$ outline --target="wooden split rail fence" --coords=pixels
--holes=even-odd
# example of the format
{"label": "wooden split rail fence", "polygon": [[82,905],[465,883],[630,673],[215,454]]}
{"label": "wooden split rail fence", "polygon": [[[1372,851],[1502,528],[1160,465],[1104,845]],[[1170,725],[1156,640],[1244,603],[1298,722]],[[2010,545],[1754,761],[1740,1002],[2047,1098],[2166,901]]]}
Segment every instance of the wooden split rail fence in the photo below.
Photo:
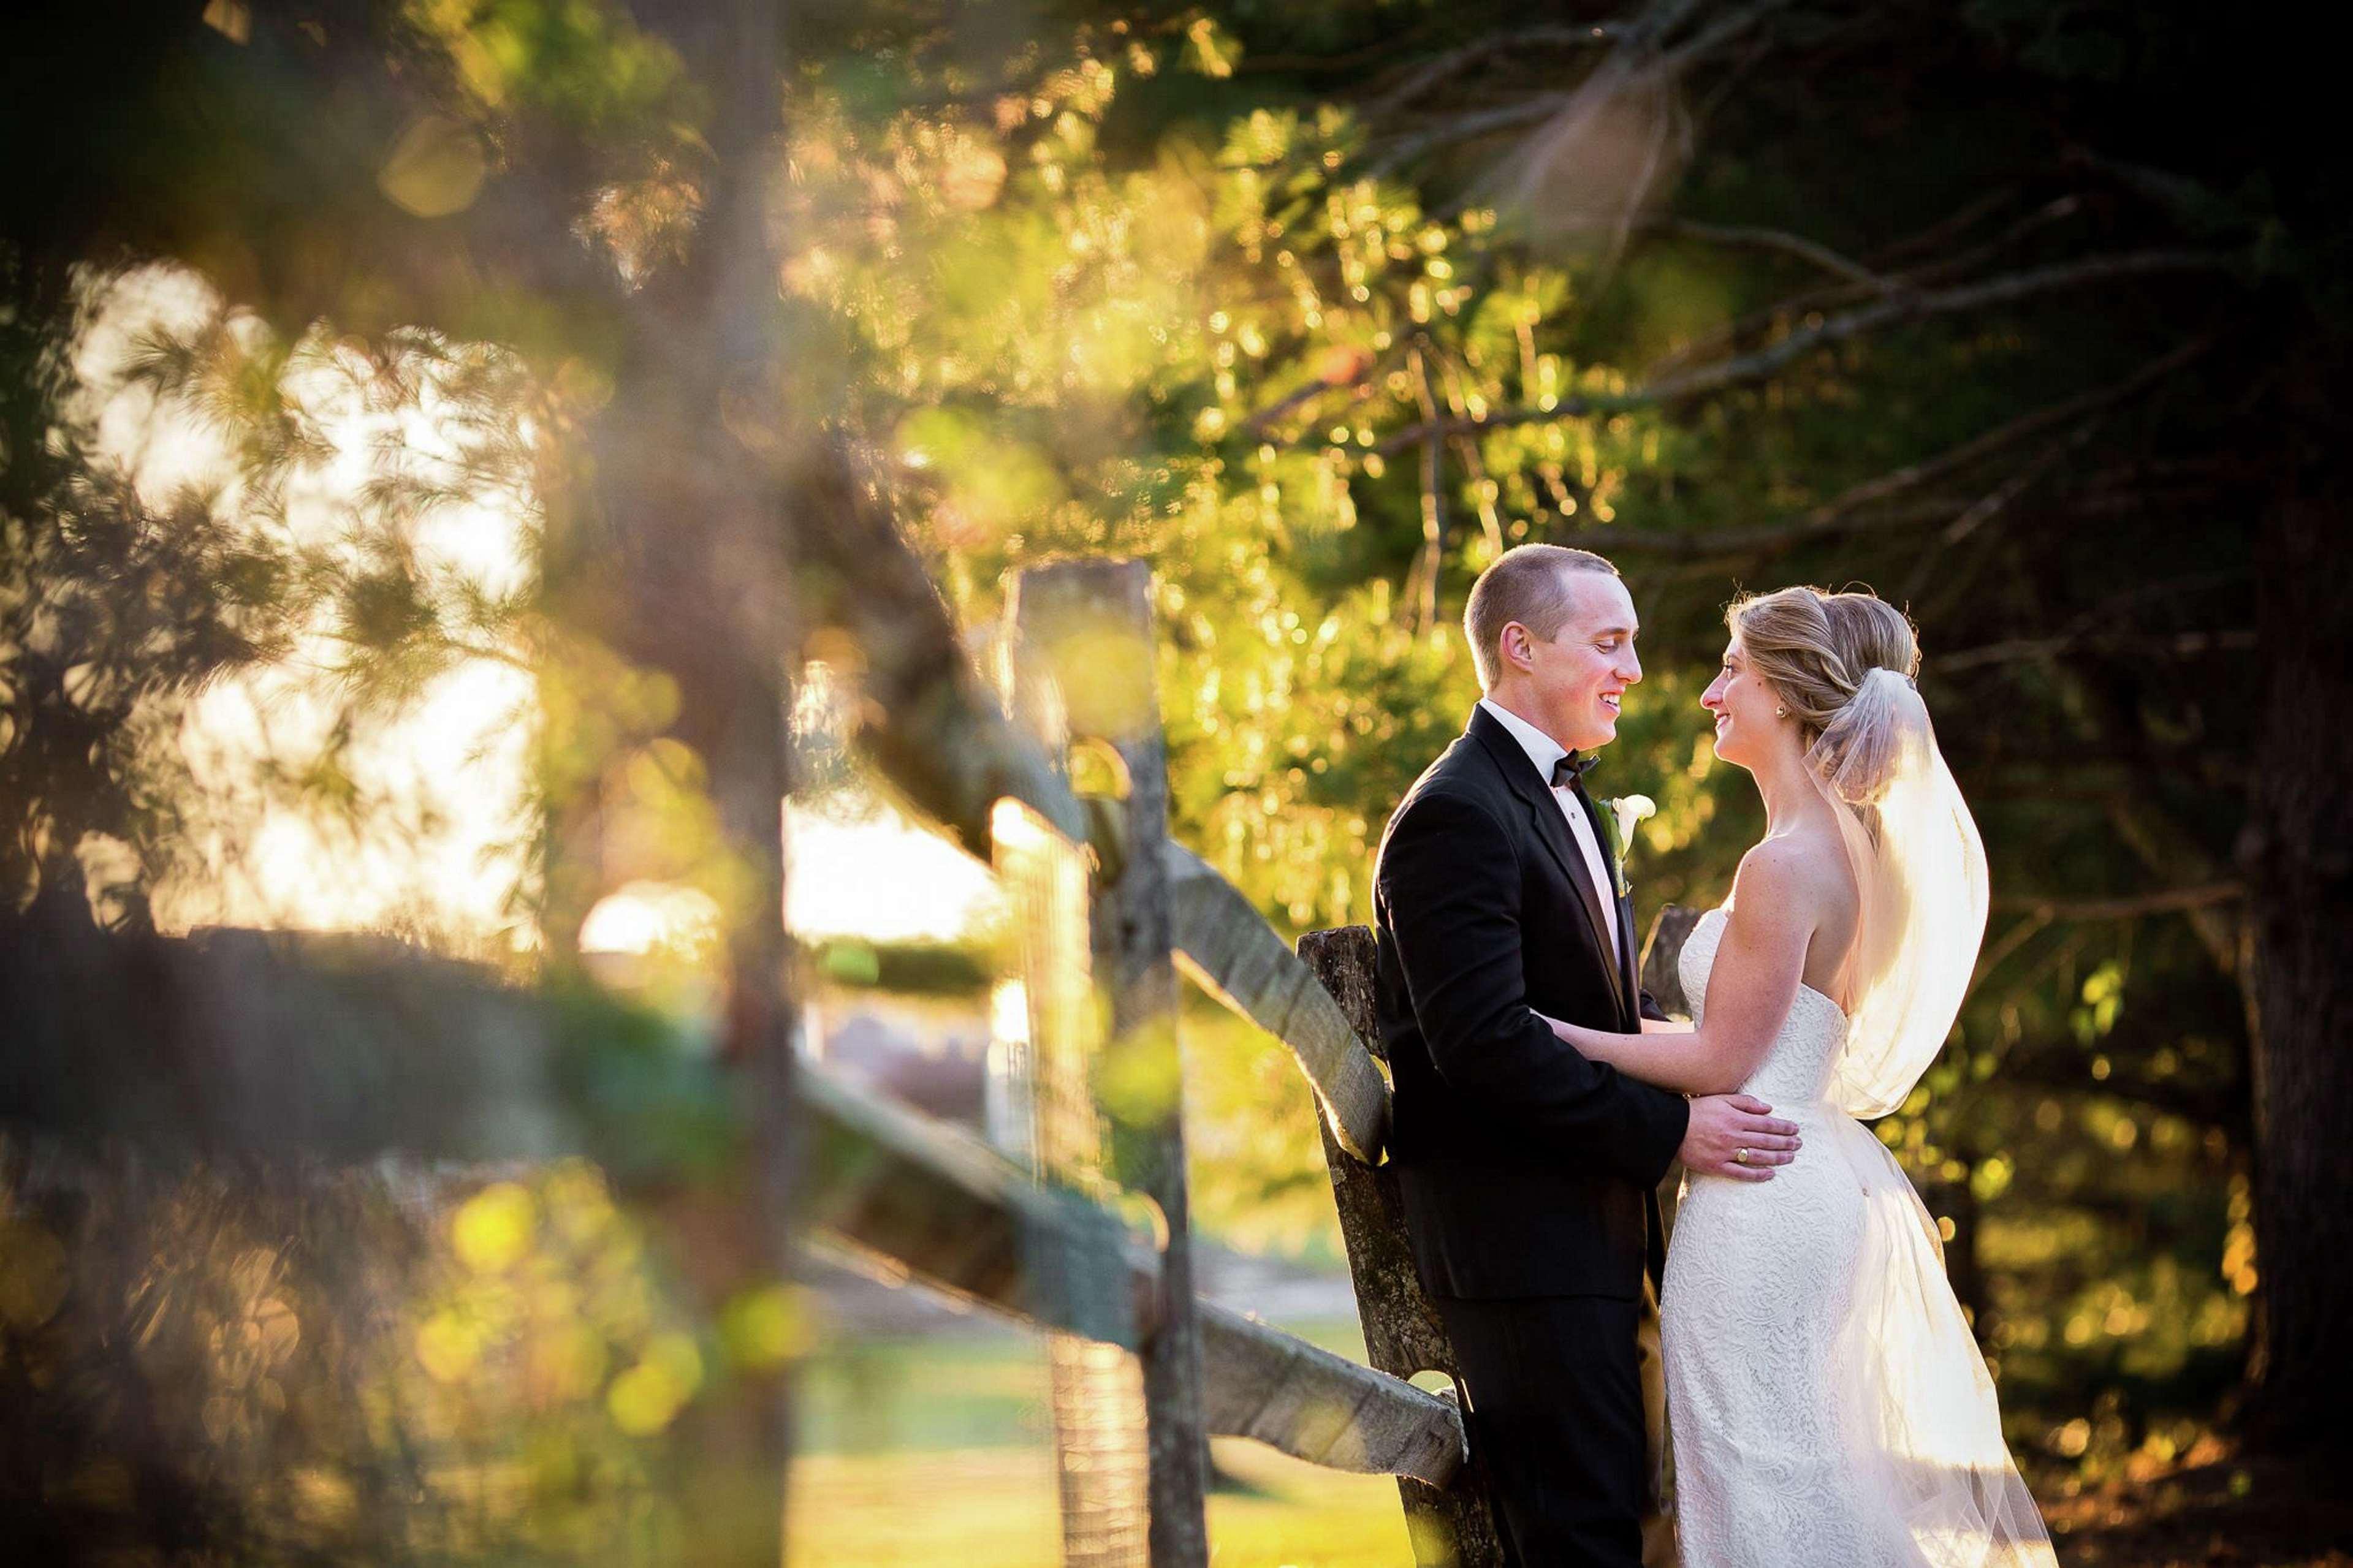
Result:
{"label": "wooden split rail fence", "polygon": [[[585,1153],[628,1193],[674,1191],[683,1178],[637,1136],[648,1110],[732,1131],[755,1171],[789,1163],[793,1226],[813,1226],[928,1283],[1049,1332],[1066,1563],[1199,1565],[1208,1562],[1204,1499],[1209,1435],[1246,1436],[1319,1466],[1397,1476],[1416,1562],[1483,1568],[1503,1559],[1456,1402],[1408,1382],[1418,1372],[1454,1373],[1450,1347],[1412,1270],[1393,1173],[1380,1163],[1390,1108],[1372,1015],[1372,934],[1361,927],[1310,933],[1293,952],[1221,875],[1166,837],[1166,764],[1154,692],[1148,569],[1139,562],[1069,562],[1026,571],[1008,614],[1000,701],[934,720],[994,764],[892,774],[969,847],[985,847],[1017,908],[1027,1020],[1027,1119],[1018,1158],[816,1071],[796,1071],[789,1087],[663,1040],[659,1023],[603,994],[524,993],[481,970],[384,942],[226,931],[134,940],[20,919],[0,942],[0,995],[16,999],[0,1073],[0,1125],[190,1155],[506,1164]],[[1371,1366],[1358,1365],[1193,1292],[1176,1023],[1178,971],[1289,1047],[1312,1084]],[[786,1230],[759,1178],[736,1184],[740,1217],[769,1236]],[[1161,1089],[1109,1101],[1092,1087],[1109,1078]],[[601,1089],[617,1069],[631,1088],[623,1103]],[[1151,1235],[1122,1215],[1148,1206]]]}

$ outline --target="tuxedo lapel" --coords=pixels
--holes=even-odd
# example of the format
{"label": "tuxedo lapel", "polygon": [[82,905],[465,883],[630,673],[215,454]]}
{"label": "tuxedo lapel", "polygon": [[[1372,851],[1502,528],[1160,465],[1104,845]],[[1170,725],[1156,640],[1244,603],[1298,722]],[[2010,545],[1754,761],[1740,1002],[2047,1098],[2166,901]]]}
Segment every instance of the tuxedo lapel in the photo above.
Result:
{"label": "tuxedo lapel", "polygon": [[1620,973],[1623,963],[1610,963],[1609,910],[1599,895],[1547,782],[1541,780],[1526,752],[1504,726],[1482,710],[1475,710],[1469,731],[1482,741],[1513,793],[1521,799],[1535,833],[1577,892],[1588,920],[1591,938],[1622,1013],[1628,993]]}
{"label": "tuxedo lapel", "polygon": [[1635,969],[1630,899],[1615,896],[1616,886],[1623,881],[1615,835],[1605,826],[1599,805],[1591,799],[1580,783],[1576,793],[1584,807],[1609,870],[1612,884],[1611,917],[1618,930],[1618,973],[1620,987],[1620,1000],[1636,1022],[1630,1032],[1639,1032],[1639,990]]}
{"label": "tuxedo lapel", "polygon": [[1636,950],[1634,942],[1630,899],[1619,900],[1618,910],[1620,938],[1619,952],[1620,956],[1620,972],[1622,986],[1620,1000],[1625,1005],[1630,1024],[1629,1033],[1641,1033],[1639,998],[1641,994],[1635,968]]}

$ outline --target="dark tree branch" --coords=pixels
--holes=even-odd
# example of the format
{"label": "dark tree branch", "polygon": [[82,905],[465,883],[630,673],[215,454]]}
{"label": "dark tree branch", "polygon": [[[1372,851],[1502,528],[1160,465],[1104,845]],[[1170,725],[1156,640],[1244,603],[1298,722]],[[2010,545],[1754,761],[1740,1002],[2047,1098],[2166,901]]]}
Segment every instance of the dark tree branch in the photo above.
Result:
{"label": "dark tree branch", "polygon": [[1950,518],[1957,510],[1954,502],[1939,501],[1895,511],[1857,515],[1913,489],[1965,470],[2031,437],[2123,403],[2196,360],[2213,345],[2207,338],[2179,347],[2120,381],[2021,416],[1922,462],[1901,468],[1857,485],[1790,521],[1752,529],[1691,533],[1631,529],[1579,531],[1576,541],[1588,548],[1634,552],[1679,559],[1737,557],[1778,551],[1820,539]]}
{"label": "dark tree branch", "polygon": [[2136,276],[2228,269],[2235,258],[2217,251],[2158,249],[2092,258],[2035,268],[1938,292],[1910,293],[1804,328],[1765,349],[1656,383],[1643,395],[1651,402],[1666,403],[1760,381],[1813,350],[1858,337],[1883,327],[2010,302],[2040,295]]}
{"label": "dark tree branch", "polygon": [[2100,174],[2154,205],[2193,232],[2217,233],[2243,231],[2253,224],[2247,213],[2201,183],[2176,173],[2104,155],[2081,145],[2068,148],[2063,155],[2064,163]]}
{"label": "dark tree branch", "polygon": [[1993,899],[1991,907],[1998,911],[2021,912],[2051,920],[2081,922],[2138,919],[2147,915],[2204,910],[2246,898],[2247,889],[2242,882],[2226,881],[2102,899],[2041,898],[2031,895],[2008,895]]}
{"label": "dark tree branch", "polygon": [[2211,340],[2201,340],[2173,350],[2122,381],[2022,416],[1921,463],[1910,465],[1853,487],[1807,517],[1823,521],[1969,468],[1988,457],[2029,437],[2120,403],[2199,357],[2211,347]]}
{"label": "dark tree branch", "polygon": [[[1810,353],[1884,328],[2129,277],[2228,269],[2233,258],[2216,251],[2154,250],[2095,258],[2036,268],[1942,292],[1905,294],[1807,327],[1757,353],[1717,363],[1614,396],[1563,399],[1553,407],[1507,409],[1476,418],[1438,420],[1440,434],[1461,434],[1668,405],[1761,382]],[[1424,439],[1427,428],[1418,425],[1394,433],[1377,449],[1391,453]]]}
{"label": "dark tree branch", "polygon": [[1923,463],[1903,468],[1848,490],[1809,517],[1841,513],[1967,468],[1989,455],[2032,436],[2123,402],[2205,353],[2212,345],[2212,339],[2200,339],[2166,353],[2122,381],[2041,409],[2007,423]]}
{"label": "dark tree branch", "polygon": [[1401,82],[1367,104],[1361,110],[1366,120],[1378,121],[1404,107],[1449,78],[1495,56],[1546,47],[1577,47],[1611,42],[1624,36],[1622,24],[1600,24],[1588,26],[1549,26],[1526,27],[1482,38],[1447,52],[1413,68]]}
{"label": "dark tree branch", "polygon": [[1964,542],[1985,524],[2010,510],[2013,504],[2068,457],[2087,443],[2099,426],[2097,418],[2084,421],[2072,434],[2049,445],[2029,462],[2009,473],[1991,491],[1976,500],[1942,529],[1917,558],[1900,592],[1900,602],[1914,603],[1935,576],[1945,552]]}
{"label": "dark tree branch", "polygon": [[1899,280],[1875,272],[1803,236],[1759,226],[1712,225],[1662,216],[1638,226],[1652,231],[1725,246],[1779,251],[1796,257],[1837,276],[1880,293],[1895,293],[1906,286]]}
{"label": "dark tree branch", "polygon": [[2120,634],[2116,636],[2010,639],[1943,655],[1936,661],[1940,671],[1978,668],[2000,663],[2050,658],[2075,648],[2191,657],[2210,653],[2251,651],[2258,646],[2257,634],[2252,629],[2209,632],[2187,632],[2158,636]]}
{"label": "dark tree branch", "polygon": [[[1655,379],[1697,359],[1752,340],[1777,325],[1812,311],[1854,305],[1882,292],[1876,286],[1849,282],[1825,286],[1799,293],[1754,311],[1664,354],[1645,369],[1645,380]],[[1963,276],[2006,252],[2033,232],[2073,215],[2082,206],[2082,198],[2072,194],[2046,204],[1976,248],[1902,272],[1880,273],[1895,289],[1918,291]],[[2006,200],[2012,192],[1996,193]]]}
{"label": "dark tree branch", "polygon": [[[1598,93],[1605,97],[1654,86],[1675,77],[1788,5],[1790,0],[1760,0],[1725,15],[1679,44],[1666,47],[1666,41],[1698,8],[1697,0],[1654,0],[1651,6],[1625,22],[1599,27],[1549,29],[1587,42],[1598,37],[1615,46],[1599,67],[1575,90],[1540,95],[1514,103],[1466,112],[1395,142],[1364,172],[1364,177],[1379,178],[1443,146],[1581,111]],[[1427,89],[1418,77],[1382,108],[1389,110]],[[1470,62],[1467,58],[1439,72],[1431,82]],[[1467,47],[1482,55],[1490,51],[1484,45]],[[1512,40],[1497,40],[1503,47],[1514,47]]]}
{"label": "dark tree branch", "polygon": [[1774,12],[1786,8],[1791,0],[1761,0],[1724,16],[1686,41],[1662,54],[1658,68],[1668,75],[1676,74],[1757,26]]}
{"label": "dark tree branch", "polygon": [[[2106,802],[2108,819],[2118,838],[2151,873],[2168,878],[2186,872],[2207,887],[2231,881],[2221,859],[2209,853],[2144,787],[2116,792]],[[2244,987],[2248,984],[2242,963],[2242,919],[2212,902],[2182,906],[2200,942],[2218,969]],[[2116,714],[2105,697],[2094,698],[2107,712],[2106,726],[2112,732],[2130,736],[2131,716]],[[2073,690],[2090,693],[2090,683],[2076,679]]]}
{"label": "dark tree branch", "polygon": [[1549,120],[1574,100],[1573,93],[1549,93],[1511,104],[1457,114],[1425,130],[1399,138],[1357,177],[1377,180],[1434,150],[1454,143]]}
{"label": "dark tree branch", "polygon": [[1978,196],[1944,219],[1911,236],[1893,243],[1873,254],[1871,260],[1880,266],[1936,248],[1964,234],[2021,195],[2017,186],[2004,186]]}
{"label": "dark tree branch", "polygon": [[1353,369],[1346,375],[1320,375],[1288,395],[1246,416],[1236,427],[1239,434],[1253,437],[1261,436],[1280,420],[1316,402],[1324,393],[1353,388],[1360,400],[1366,390],[1394,363],[1395,350],[1377,359],[1368,353],[1360,353]]}

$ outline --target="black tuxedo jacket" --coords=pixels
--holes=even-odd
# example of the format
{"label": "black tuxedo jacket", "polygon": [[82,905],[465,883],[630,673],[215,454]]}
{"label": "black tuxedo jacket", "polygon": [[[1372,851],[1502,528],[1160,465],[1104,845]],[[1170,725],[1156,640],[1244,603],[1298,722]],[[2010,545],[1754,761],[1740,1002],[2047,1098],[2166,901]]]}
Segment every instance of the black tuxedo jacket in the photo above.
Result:
{"label": "black tuxedo jacket", "polygon": [[[1592,1062],[1556,1037],[1535,1012],[1603,1030],[1635,1032],[1646,1001],[1636,989],[1630,911],[1609,887],[1596,888],[1548,784],[1507,728],[1481,707],[1464,732],[1417,781],[1385,828],[1375,875],[1376,1014],[1395,1079],[1392,1150],[1418,1271],[1430,1294],[1460,1298],[1590,1295],[1638,1300],[1645,1268],[1659,1270],[1662,1244],[1654,1192],[1683,1140],[1690,1110],[1684,1099]],[[1601,921],[1616,922],[1622,958],[1613,961]],[[1611,845],[1597,816],[1595,831],[1607,857]]]}

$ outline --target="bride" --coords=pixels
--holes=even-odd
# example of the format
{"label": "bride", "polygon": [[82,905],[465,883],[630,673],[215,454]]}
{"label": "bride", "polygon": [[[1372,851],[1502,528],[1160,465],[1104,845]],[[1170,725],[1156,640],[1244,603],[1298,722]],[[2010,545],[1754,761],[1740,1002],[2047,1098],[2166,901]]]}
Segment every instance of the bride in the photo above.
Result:
{"label": "bride", "polygon": [[1993,1385],[1945,1276],[1937,1227],[1885,1149],[1858,1118],[1882,1117],[1901,1104],[1953,1026],[1988,913],[1984,854],[1911,679],[1919,660],[1909,619],[1875,595],[1795,587],[1736,603],[1723,667],[1702,699],[1715,717],[1715,752],[1753,774],[1767,806],[1766,836],[1743,857],[1729,900],[1695,926],[1680,961],[1695,1022],[1617,1036],[1547,1020],[1580,1053],[1658,1085],[1696,1095],[1746,1089],[1800,1125],[1803,1157],[1758,1150],[1741,1163],[1777,1166],[1769,1184],[1720,1176],[1690,1178],[1672,1234],[1662,1294],[1663,1355],[1676,1475],[1678,1529],[1685,1568],[2045,1568],[2054,1562],[2043,1524],[2004,1446]]}

